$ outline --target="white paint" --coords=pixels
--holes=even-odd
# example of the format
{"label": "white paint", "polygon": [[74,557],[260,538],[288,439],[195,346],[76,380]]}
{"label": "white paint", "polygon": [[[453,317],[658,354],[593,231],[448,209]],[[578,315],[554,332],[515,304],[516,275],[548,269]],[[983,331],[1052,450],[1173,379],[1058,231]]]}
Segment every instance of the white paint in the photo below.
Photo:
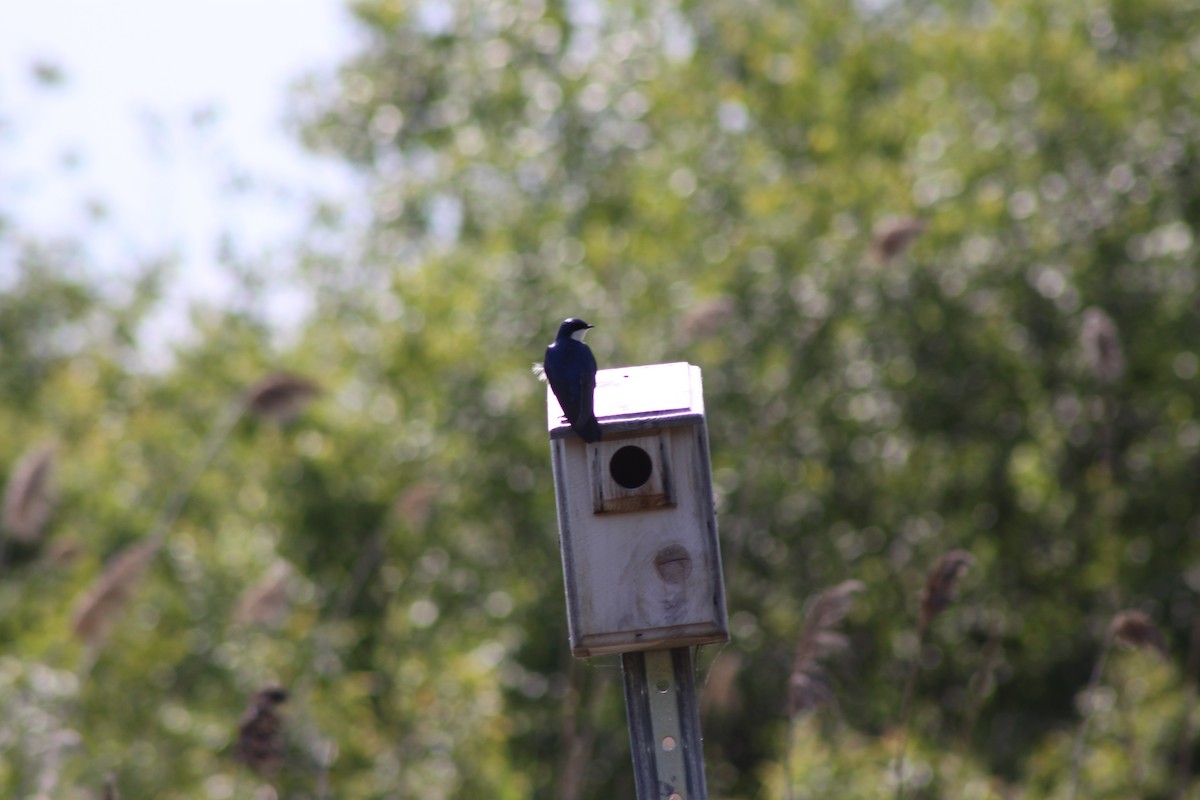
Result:
{"label": "white paint", "polygon": [[[684,362],[604,369],[597,372],[597,384],[594,397],[594,410],[598,419],[624,418],[670,412],[704,414],[704,406],[698,369]],[[562,413],[552,392],[547,387],[547,421],[549,430],[565,427]],[[696,370],[698,376],[693,378],[691,370]]]}

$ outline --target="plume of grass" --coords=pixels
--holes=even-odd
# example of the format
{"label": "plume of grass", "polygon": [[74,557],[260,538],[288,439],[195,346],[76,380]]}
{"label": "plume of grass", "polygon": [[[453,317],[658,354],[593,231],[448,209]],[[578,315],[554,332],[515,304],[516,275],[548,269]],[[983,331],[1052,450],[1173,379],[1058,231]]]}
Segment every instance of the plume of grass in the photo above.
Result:
{"label": "plume of grass", "polygon": [[918,623],[918,634],[923,636],[929,624],[956,599],[959,581],[974,561],[974,557],[966,550],[952,550],[941,557],[930,572],[921,597],[921,605]]}
{"label": "plume of grass", "polygon": [[260,777],[269,777],[275,774],[282,765],[284,752],[283,723],[277,708],[289,698],[287,690],[277,686],[269,686],[257,692],[239,722],[237,738],[234,747],[234,758],[244,764]]}
{"label": "plume of grass", "polygon": [[9,539],[27,544],[35,544],[41,541],[46,527],[50,521],[56,499],[53,483],[53,476],[57,448],[51,443],[44,443],[24,453],[15,466],[5,490],[3,506],[0,510],[0,570],[4,569]]}
{"label": "plume of grass", "polygon": [[847,580],[820,593],[809,602],[804,622],[794,648],[792,666],[788,683],[788,724],[785,748],[785,778],[788,798],[792,797],[792,783],[791,752],[794,745],[794,728],[799,718],[820,708],[837,704],[823,661],[845,651],[848,646],[848,638],[836,629],[852,609],[854,596],[866,587],[858,580]]}
{"label": "plume of grass", "polygon": [[718,334],[728,323],[735,319],[737,311],[736,301],[728,295],[720,295],[691,307],[682,317],[678,330],[678,341],[683,345]]}
{"label": "plume of grass", "polygon": [[289,373],[280,372],[268,375],[252,385],[246,394],[245,405],[248,411],[257,417],[281,424],[285,424],[294,420],[320,392],[318,385],[304,377]]}
{"label": "plume of grass", "polygon": [[927,228],[926,222],[918,218],[909,216],[886,218],[876,226],[872,236],[871,252],[876,261],[882,264],[888,263],[902,255]]}
{"label": "plume of grass", "polygon": [[65,567],[75,562],[83,550],[80,540],[73,537],[57,537],[48,544],[45,553],[45,560],[56,567]]}
{"label": "plume of grass", "polygon": [[903,797],[907,736],[913,694],[920,665],[920,657],[925,643],[929,624],[956,599],[960,579],[974,562],[974,558],[968,551],[955,549],[948,552],[939,558],[929,573],[922,593],[918,618],[916,650],[910,664],[902,695],[900,719],[898,752],[895,764],[896,799]]}
{"label": "plume of grass", "polygon": [[412,485],[403,491],[396,499],[393,511],[400,520],[413,529],[419,529],[427,523],[434,508],[434,504],[442,490],[442,486],[437,481],[427,480]]}
{"label": "plume of grass", "polygon": [[1161,654],[1166,655],[1165,639],[1146,613],[1135,610],[1124,610],[1116,613],[1107,627],[1099,653],[1083,696],[1083,714],[1074,743],[1067,800],[1074,800],[1078,790],[1080,769],[1084,754],[1087,734],[1095,706],[1095,698],[1106,660],[1114,642],[1133,649],[1151,649]]}
{"label": "plume of grass", "polygon": [[802,629],[794,648],[792,669],[789,677],[788,708],[790,718],[834,703],[822,661],[845,650],[849,642],[844,634],[835,630],[852,608],[854,595],[865,588],[859,580],[848,580],[822,592],[810,602]]}
{"label": "plume of grass", "polygon": [[94,648],[102,641],[113,619],[126,604],[161,546],[161,539],[151,537],[128,547],[112,560],[75,607],[72,616],[72,629],[76,636]]}
{"label": "plume of grass", "polygon": [[1146,613],[1135,610],[1127,610],[1116,613],[1110,625],[1112,635],[1117,643],[1133,649],[1153,649],[1163,656],[1167,656],[1166,643],[1161,632]]}
{"label": "plume of grass", "polygon": [[1086,366],[1095,380],[1103,389],[1103,415],[1100,434],[1101,461],[1108,475],[1113,475],[1114,457],[1114,431],[1117,414],[1117,403],[1111,387],[1124,375],[1125,362],[1119,334],[1116,324],[1108,314],[1096,307],[1090,307],[1085,311],[1080,333],[1080,341]]}
{"label": "plume of grass", "polygon": [[1091,307],[1085,310],[1080,336],[1086,364],[1096,381],[1103,385],[1112,385],[1123,375],[1125,366],[1124,356],[1117,327],[1115,323],[1107,313],[1097,307]]}
{"label": "plume of grass", "polygon": [[50,519],[56,498],[53,483],[57,447],[52,443],[44,443],[26,452],[20,459],[14,469],[5,491],[2,517],[4,530],[16,540],[27,543],[34,543],[40,540]]}
{"label": "plume of grass", "polygon": [[293,570],[285,560],[275,560],[261,579],[244,591],[239,600],[234,616],[235,623],[275,626],[280,624],[288,611],[289,603],[289,587]]}

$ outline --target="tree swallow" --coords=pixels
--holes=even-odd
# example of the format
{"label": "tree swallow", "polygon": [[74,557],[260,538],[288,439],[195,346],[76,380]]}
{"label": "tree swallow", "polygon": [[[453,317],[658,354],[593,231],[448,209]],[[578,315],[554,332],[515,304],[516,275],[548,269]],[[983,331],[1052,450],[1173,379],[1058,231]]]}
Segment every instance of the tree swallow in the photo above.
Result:
{"label": "tree swallow", "polygon": [[586,331],[593,326],[578,318],[568,318],[562,322],[554,342],[547,347],[544,360],[544,373],[565,416],[572,428],[585,442],[592,443],[601,440],[601,430],[594,413],[594,393],[596,382],[597,365],[591,350],[583,341]]}

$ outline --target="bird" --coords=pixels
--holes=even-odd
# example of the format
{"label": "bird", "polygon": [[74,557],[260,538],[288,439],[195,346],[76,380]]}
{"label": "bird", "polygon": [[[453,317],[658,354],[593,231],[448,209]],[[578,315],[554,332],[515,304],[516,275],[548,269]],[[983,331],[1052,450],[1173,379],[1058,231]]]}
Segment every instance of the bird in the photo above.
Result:
{"label": "bird", "polygon": [[543,363],[544,373],[567,421],[575,432],[586,442],[593,443],[601,439],[601,430],[594,412],[594,393],[596,382],[597,365],[591,350],[583,341],[586,332],[594,326],[578,318],[570,317],[561,323],[554,342],[547,347]]}

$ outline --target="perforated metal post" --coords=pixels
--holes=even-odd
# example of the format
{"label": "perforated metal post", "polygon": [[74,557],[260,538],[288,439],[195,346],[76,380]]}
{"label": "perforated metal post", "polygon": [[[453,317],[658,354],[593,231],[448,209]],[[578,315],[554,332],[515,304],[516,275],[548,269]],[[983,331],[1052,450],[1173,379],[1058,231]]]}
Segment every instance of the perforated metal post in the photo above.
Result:
{"label": "perforated metal post", "polygon": [[638,800],[707,800],[700,725],[691,648],[679,648],[628,653],[622,655],[626,703],[636,790]]}

